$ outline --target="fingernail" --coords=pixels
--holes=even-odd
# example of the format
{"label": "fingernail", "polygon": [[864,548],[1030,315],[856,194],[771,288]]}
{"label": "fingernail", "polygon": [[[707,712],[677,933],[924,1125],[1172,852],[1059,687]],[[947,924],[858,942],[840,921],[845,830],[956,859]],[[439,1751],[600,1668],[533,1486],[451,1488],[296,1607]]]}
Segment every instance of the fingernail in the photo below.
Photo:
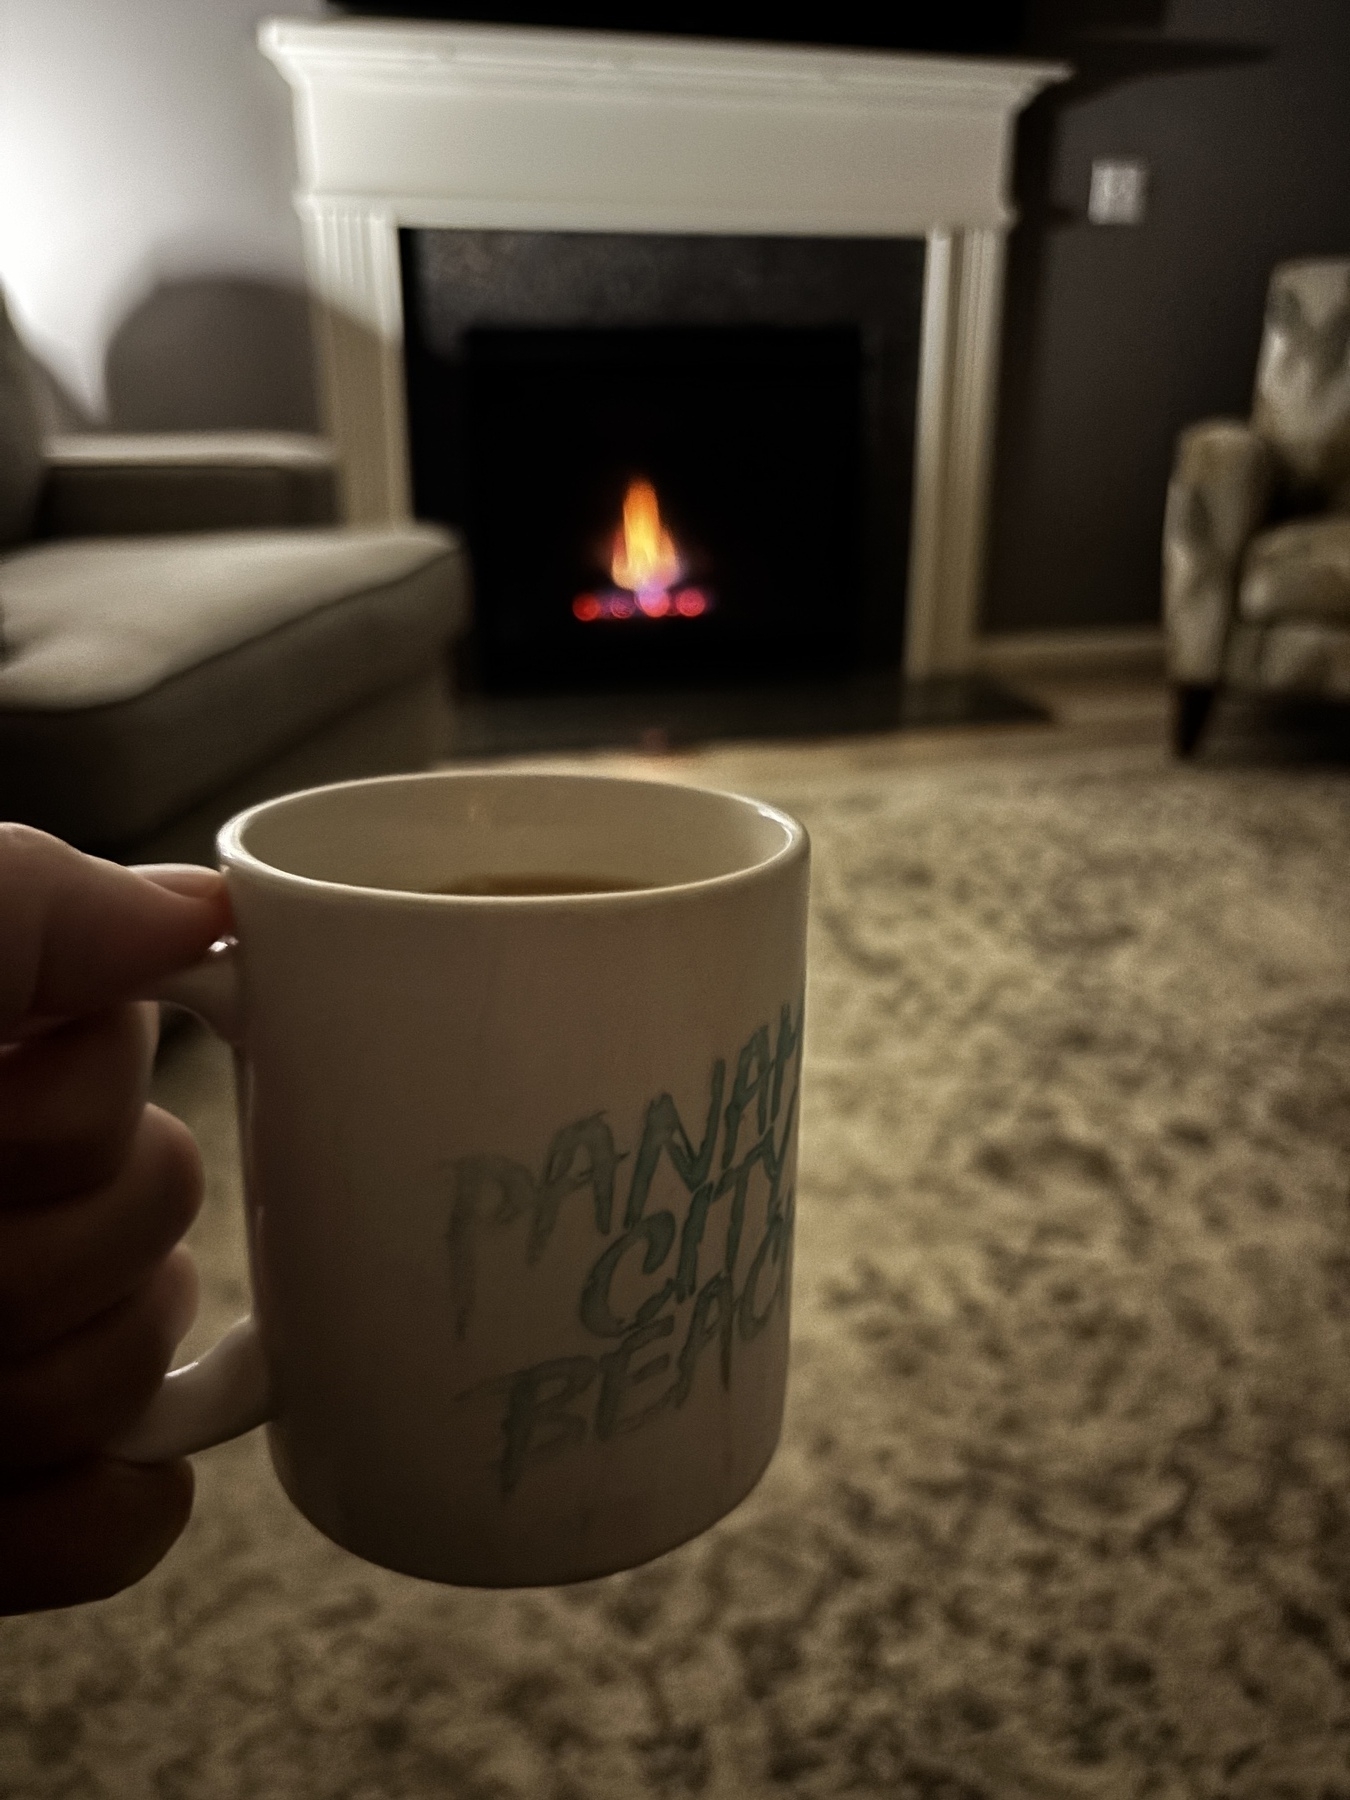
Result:
{"label": "fingernail", "polygon": [[218,895],[222,878],[217,870],[194,864],[139,865],[135,871],[158,886],[188,897],[199,898],[210,898]]}

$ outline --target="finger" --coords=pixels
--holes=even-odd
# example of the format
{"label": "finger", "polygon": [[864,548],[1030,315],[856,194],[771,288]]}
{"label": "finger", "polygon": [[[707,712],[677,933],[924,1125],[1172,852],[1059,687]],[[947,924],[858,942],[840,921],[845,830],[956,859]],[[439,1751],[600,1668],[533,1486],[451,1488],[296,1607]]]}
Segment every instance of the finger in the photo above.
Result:
{"label": "finger", "polygon": [[155,1107],[143,1109],[125,1163],[112,1181],[101,1189],[46,1206],[0,1211],[0,1360],[26,1359],[94,1321],[132,1293],[189,1228],[199,1208],[204,1185],[200,1156],[194,1139],[181,1121]]}
{"label": "finger", "polygon": [[157,1007],[149,1004],[119,1007],[65,1025],[0,1052],[0,1209],[48,1202],[110,1183],[127,1156],[144,1105],[157,1035]]}
{"label": "finger", "polygon": [[142,1467],[106,1458],[19,1489],[0,1489],[0,1616],[60,1607],[106,1598],[140,1580],[161,1560],[186,1525],[192,1506],[193,1476],[187,1461]]}
{"label": "finger", "polygon": [[27,1017],[61,1018],[101,1009],[137,994],[163,976],[196,960],[229,926],[229,909],[223,881],[213,870],[189,874],[184,864],[144,874],[83,854],[56,839],[25,826],[0,823],[0,900],[4,905],[6,948],[0,963],[0,1038],[10,1036]]}
{"label": "finger", "polygon": [[132,864],[132,872],[168,891],[194,898],[212,898],[223,888],[223,879],[219,871],[196,863]]}
{"label": "finger", "polygon": [[96,1453],[125,1432],[148,1407],[195,1312],[198,1287],[195,1267],[187,1250],[181,1246],[166,1256],[135,1292],[84,1327],[28,1360],[0,1370],[0,1469],[19,1473],[55,1467]]}

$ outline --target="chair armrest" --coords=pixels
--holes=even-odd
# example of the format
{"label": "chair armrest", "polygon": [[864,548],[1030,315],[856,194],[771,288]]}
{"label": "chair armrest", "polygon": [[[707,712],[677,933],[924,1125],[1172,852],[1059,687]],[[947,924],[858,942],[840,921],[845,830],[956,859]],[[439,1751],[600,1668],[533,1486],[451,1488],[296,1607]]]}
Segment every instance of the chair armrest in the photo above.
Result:
{"label": "chair armrest", "polygon": [[47,440],[47,477],[38,508],[38,534],[59,537],[135,535],[328,524],[339,517],[336,456],[323,439],[294,434],[241,432],[61,436]]}
{"label": "chair armrest", "polygon": [[1236,601],[1238,571],[1246,544],[1267,514],[1274,474],[1274,456],[1264,441],[1246,422],[1213,419],[1195,425],[1180,433],[1168,491],[1163,532],[1163,612],[1169,673],[1175,681],[1210,684],[1219,681]]}

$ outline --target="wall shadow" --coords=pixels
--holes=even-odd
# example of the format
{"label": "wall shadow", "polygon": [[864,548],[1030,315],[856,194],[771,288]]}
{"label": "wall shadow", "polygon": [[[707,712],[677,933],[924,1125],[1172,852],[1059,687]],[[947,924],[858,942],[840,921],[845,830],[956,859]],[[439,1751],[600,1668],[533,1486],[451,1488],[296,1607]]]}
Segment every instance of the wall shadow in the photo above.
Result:
{"label": "wall shadow", "polygon": [[125,317],[109,341],[105,370],[109,429],[129,431],[241,429],[317,431],[319,414],[309,299],[302,290],[251,279],[220,276],[168,282],[158,286]]}
{"label": "wall shadow", "polygon": [[44,436],[85,433],[101,429],[99,422],[44,360],[25,343],[25,354],[40,427]]}

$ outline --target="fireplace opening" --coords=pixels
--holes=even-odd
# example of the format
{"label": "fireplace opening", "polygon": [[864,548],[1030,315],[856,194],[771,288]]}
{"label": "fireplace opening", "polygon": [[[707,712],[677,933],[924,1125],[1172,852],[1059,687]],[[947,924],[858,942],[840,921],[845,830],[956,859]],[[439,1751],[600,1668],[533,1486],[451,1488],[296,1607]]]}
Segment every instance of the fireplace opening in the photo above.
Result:
{"label": "fireplace opening", "polygon": [[465,519],[474,573],[479,657],[484,684],[493,691],[556,690],[757,680],[847,672],[859,665],[860,345],[856,328],[696,328],[472,330],[466,337],[465,416],[468,445]]}
{"label": "fireplace opening", "polygon": [[476,624],[465,665],[469,687],[498,695],[821,685],[876,675],[896,686],[902,650],[924,244],[911,240],[746,239],[420,230],[401,232],[408,412],[415,511],[466,531],[474,570]]}

